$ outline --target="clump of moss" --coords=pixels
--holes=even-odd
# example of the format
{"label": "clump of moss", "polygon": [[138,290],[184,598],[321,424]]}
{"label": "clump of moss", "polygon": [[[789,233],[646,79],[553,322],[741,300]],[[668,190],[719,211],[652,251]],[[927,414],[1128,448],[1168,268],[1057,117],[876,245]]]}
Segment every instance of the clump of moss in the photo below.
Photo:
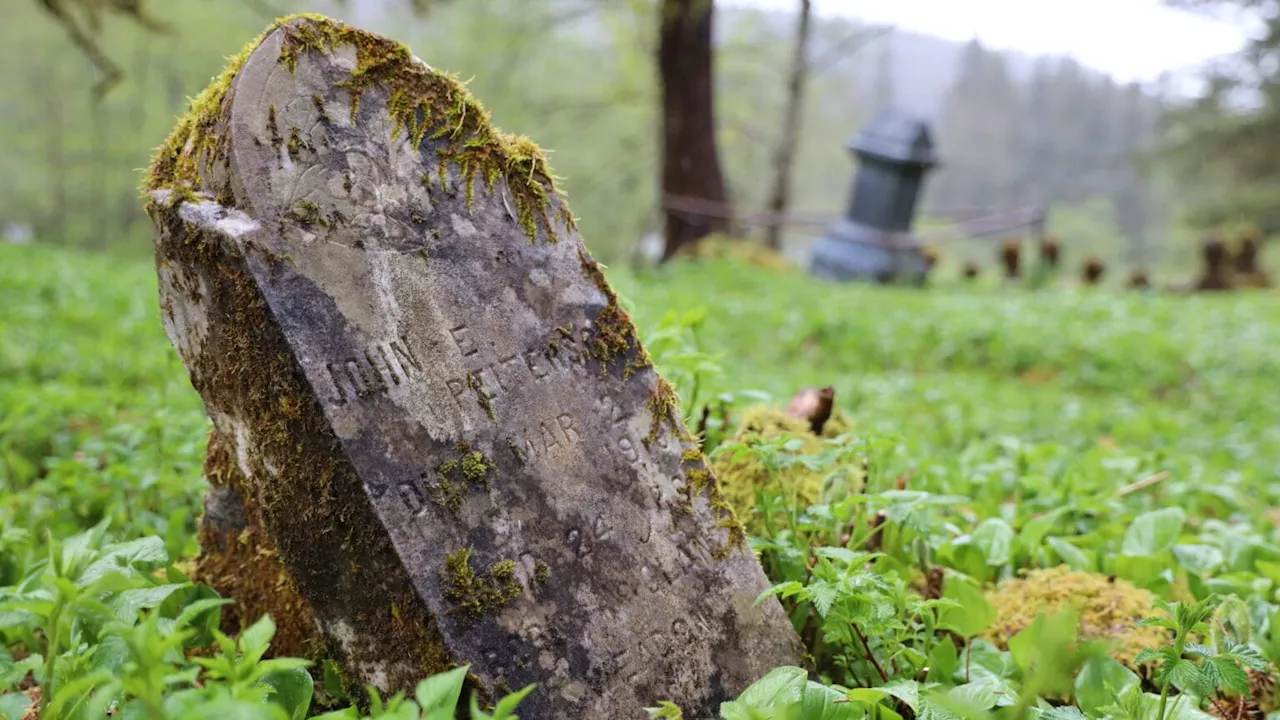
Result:
{"label": "clump of moss", "polygon": [[629,378],[634,372],[652,366],[651,358],[639,342],[633,320],[625,309],[621,307],[619,299],[608,283],[601,267],[585,249],[579,251],[580,261],[585,274],[604,294],[607,301],[585,342],[587,355],[600,363],[601,373],[605,374],[613,367],[621,366],[623,379]]}
{"label": "clump of moss", "polygon": [[[769,406],[761,405],[746,409],[742,421],[728,442],[750,446],[785,435],[803,442],[796,455],[821,453],[823,439],[833,438],[848,432],[850,427],[847,419],[839,409],[835,409],[819,435],[813,432],[808,421]],[[719,480],[720,492],[738,514],[752,517],[751,510],[755,507],[757,490],[771,490],[775,481],[768,469],[758,457],[730,452],[716,454],[712,462],[712,469]],[[800,463],[777,471],[776,480],[793,495],[802,508],[821,502],[825,492],[824,479],[831,469],[812,470]],[[749,520],[748,528],[758,530]],[[846,484],[842,490],[851,490]]]}
{"label": "clump of moss", "polygon": [[461,461],[461,470],[464,477],[473,484],[478,483],[488,485],[489,477],[496,468],[495,464],[480,451],[474,450],[465,454]]}
{"label": "clump of moss", "polygon": [[300,129],[295,127],[290,130],[290,137],[287,144],[287,151],[290,157],[295,161],[299,159],[303,150],[311,151],[312,149],[308,143],[302,138]]}
{"label": "clump of moss", "polygon": [[1025,571],[1024,577],[1003,581],[987,595],[997,613],[997,619],[982,636],[1003,649],[1007,648],[1009,639],[1026,627],[1040,614],[1058,612],[1074,606],[1080,617],[1080,639],[1087,641],[1103,641],[1111,644],[1111,657],[1136,670],[1134,660],[1143,649],[1163,647],[1170,639],[1166,629],[1139,625],[1142,620],[1159,614],[1153,594],[1126,581],[1094,573],[1074,571],[1065,566]]}
{"label": "clump of moss", "polygon": [[490,420],[495,420],[496,416],[492,404],[493,396],[486,391],[483,386],[483,381],[478,374],[472,373],[467,373],[466,380],[467,387],[475,393],[479,407],[484,411]]}
{"label": "clump of moss", "polygon": [[453,603],[455,612],[468,622],[472,622],[505,606],[521,594],[523,588],[515,578],[515,562],[509,559],[500,561],[488,567],[483,573],[477,574],[470,564],[472,548],[466,547],[446,556],[446,567],[441,576],[444,587],[444,597]]}
{"label": "clump of moss", "polygon": [[692,447],[682,452],[681,463],[686,482],[681,491],[684,501],[675,505],[672,511],[692,515],[694,497],[705,495],[709,502],[711,512],[717,518],[716,527],[726,529],[728,533],[727,541],[724,546],[711,549],[714,559],[725,559],[734,547],[745,547],[747,542],[747,533],[746,528],[739,519],[733,506],[723,495],[717,478],[708,466],[706,457],[698,447]]}
{"label": "clump of moss", "polygon": [[655,387],[646,403],[651,415],[651,426],[649,432],[641,441],[647,448],[661,436],[664,426],[669,428],[674,436],[686,441],[692,441],[692,437],[680,420],[679,398],[673,386],[660,376]]}
{"label": "clump of moss", "polygon": [[328,223],[319,207],[316,203],[306,200],[299,200],[289,213],[289,217],[298,223],[304,226],[326,226]]}
{"label": "clump of moss", "polygon": [[781,273],[794,273],[799,269],[781,254],[757,242],[720,233],[713,233],[692,244],[683,247],[675,253],[678,259],[702,259],[731,260]]}
{"label": "clump of moss", "polygon": [[546,584],[551,579],[551,567],[544,561],[540,559],[535,562],[534,578],[533,579],[535,584],[540,585]]}
{"label": "clump of moss", "polygon": [[433,498],[438,504],[456,512],[461,507],[469,487],[479,486],[488,487],[497,465],[479,450],[475,450],[468,443],[459,443],[455,449],[460,455],[440,463],[435,469],[438,477],[437,484],[431,487]]}

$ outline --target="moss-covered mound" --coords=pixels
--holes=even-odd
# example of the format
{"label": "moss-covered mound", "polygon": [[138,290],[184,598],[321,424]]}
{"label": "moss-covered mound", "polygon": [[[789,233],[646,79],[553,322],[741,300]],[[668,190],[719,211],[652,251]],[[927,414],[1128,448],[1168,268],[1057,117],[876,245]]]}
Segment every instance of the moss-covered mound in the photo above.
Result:
{"label": "moss-covered mound", "polygon": [[677,252],[676,257],[686,259],[725,259],[734,260],[763,268],[780,272],[790,272],[799,270],[796,266],[776,251],[768,248],[758,242],[717,233],[708,236],[693,244],[682,248]]}
{"label": "moss-covered mound", "polygon": [[[751,530],[756,520],[751,512],[756,503],[756,491],[770,489],[777,482],[801,508],[820,502],[836,487],[823,488],[825,480],[831,473],[829,469],[812,470],[799,463],[778,470],[774,478],[759,456],[728,450],[715,455],[711,465],[719,483],[721,493]],[[807,420],[790,416],[782,410],[763,405],[748,408],[729,443],[751,447],[771,439],[786,436],[804,443],[790,455],[816,455],[822,451],[822,441],[850,431],[849,422],[839,409],[835,409],[819,435],[813,433]],[[842,482],[844,492],[857,491]]]}
{"label": "moss-covered mound", "polygon": [[1074,571],[1065,566],[1027,571],[1023,577],[1002,582],[986,596],[997,611],[997,619],[982,637],[1004,649],[1009,639],[1025,628],[1040,614],[1059,612],[1074,606],[1079,613],[1081,640],[1108,642],[1112,657],[1130,667],[1134,667],[1134,660],[1143,649],[1161,647],[1170,640],[1165,628],[1140,626],[1142,619],[1158,615],[1153,594],[1126,581],[1094,573]]}

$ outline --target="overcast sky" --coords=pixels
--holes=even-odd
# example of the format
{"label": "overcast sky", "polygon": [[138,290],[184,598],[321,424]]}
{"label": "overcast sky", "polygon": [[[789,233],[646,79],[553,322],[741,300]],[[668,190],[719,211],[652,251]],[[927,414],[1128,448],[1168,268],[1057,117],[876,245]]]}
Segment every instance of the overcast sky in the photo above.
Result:
{"label": "overcast sky", "polygon": [[[1082,63],[1110,73],[1122,81],[1153,79],[1163,71],[1186,70],[1207,60],[1238,49],[1246,36],[1242,24],[1218,22],[1163,7],[1159,0],[814,0],[815,10],[821,15],[840,14],[960,41],[977,37],[990,47],[1036,54],[1071,55]],[[796,0],[726,0],[728,4],[751,5],[795,12]]]}

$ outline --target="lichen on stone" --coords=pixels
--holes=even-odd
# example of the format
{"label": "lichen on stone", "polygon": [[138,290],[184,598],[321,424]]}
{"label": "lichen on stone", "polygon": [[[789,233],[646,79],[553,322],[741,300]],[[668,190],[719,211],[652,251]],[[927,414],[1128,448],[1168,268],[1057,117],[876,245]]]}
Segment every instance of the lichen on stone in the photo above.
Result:
{"label": "lichen on stone", "polygon": [[465,547],[446,556],[445,570],[441,575],[445,598],[451,602],[455,611],[464,621],[472,622],[505,606],[522,593],[522,587],[515,577],[515,561],[508,559],[497,562],[485,569],[483,573],[477,573],[471,565],[472,548]]}
{"label": "lichen on stone", "polygon": [[1134,661],[1143,649],[1163,647],[1171,640],[1166,629],[1140,625],[1144,619],[1157,616],[1161,612],[1155,605],[1156,597],[1150,592],[1124,580],[1095,573],[1075,571],[1064,565],[1051,568],[1024,571],[1023,577],[1005,580],[986,594],[997,614],[996,619],[982,636],[1003,649],[1007,648],[1009,639],[1028,626],[1040,614],[1055,613],[1073,606],[1079,611],[1081,640],[1101,641],[1110,645],[1110,654],[1118,661],[1136,670]]}

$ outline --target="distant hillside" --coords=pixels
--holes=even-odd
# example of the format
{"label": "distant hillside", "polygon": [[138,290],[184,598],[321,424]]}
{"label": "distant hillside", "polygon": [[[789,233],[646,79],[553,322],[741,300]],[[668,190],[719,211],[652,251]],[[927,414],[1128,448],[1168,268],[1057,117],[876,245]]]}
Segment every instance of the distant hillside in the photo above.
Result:
{"label": "distant hillside", "polygon": [[[930,35],[894,28],[885,34],[859,47],[833,70],[859,77],[863,95],[859,100],[878,107],[883,99],[876,96],[889,88],[888,104],[936,123],[939,118],[943,101],[956,76],[964,44]],[[719,10],[719,32],[722,38],[749,22],[755,30],[769,33],[776,42],[790,43],[795,19],[791,13],[731,7]],[[825,57],[836,51],[841,39],[872,26],[861,27],[855,22],[822,18],[818,23],[819,31],[814,33],[811,57]],[[1002,51],[1012,79],[1021,83],[1028,80],[1037,61],[1045,58],[1018,52]],[[881,64],[887,60],[889,67],[888,83],[878,82]],[[1095,71],[1100,78],[1106,74]]]}

